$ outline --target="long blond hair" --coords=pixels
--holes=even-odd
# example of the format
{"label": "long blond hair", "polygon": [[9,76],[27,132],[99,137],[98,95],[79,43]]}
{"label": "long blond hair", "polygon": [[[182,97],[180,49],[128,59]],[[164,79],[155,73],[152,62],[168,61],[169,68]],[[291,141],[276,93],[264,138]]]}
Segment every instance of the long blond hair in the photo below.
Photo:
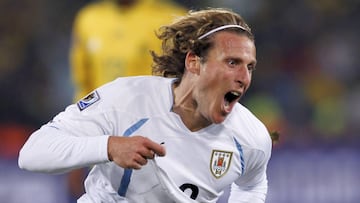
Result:
{"label": "long blond hair", "polygon": [[210,35],[201,39],[199,37],[208,32],[221,26],[228,25],[238,25],[245,29],[228,28],[227,30],[237,32],[245,35],[254,41],[254,36],[252,33],[250,28],[243,18],[238,14],[228,9],[218,8],[211,8],[197,11],[189,11],[187,15],[176,19],[172,24],[161,27],[156,35],[162,42],[162,53],[159,55],[152,51],[151,53],[153,58],[153,75],[160,75],[166,77],[175,77],[181,80],[185,67],[185,57],[188,52],[193,52],[204,60],[205,60],[209,49],[212,47],[213,43]]}

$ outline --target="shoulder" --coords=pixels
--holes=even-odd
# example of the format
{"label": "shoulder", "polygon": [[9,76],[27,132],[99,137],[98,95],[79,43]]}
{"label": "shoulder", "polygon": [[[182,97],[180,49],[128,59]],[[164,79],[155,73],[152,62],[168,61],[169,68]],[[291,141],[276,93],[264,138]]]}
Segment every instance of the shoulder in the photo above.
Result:
{"label": "shoulder", "polygon": [[235,135],[235,139],[237,139],[244,145],[248,148],[261,151],[266,155],[270,155],[272,146],[271,138],[267,128],[251,111],[244,106],[238,103],[233,110],[233,111],[225,122],[225,126],[233,131]]}
{"label": "shoulder", "polygon": [[183,6],[173,1],[165,0],[149,0],[147,1],[143,1],[143,8],[149,12],[148,15],[158,16],[159,20],[167,20],[164,22],[168,23],[169,19],[173,19],[175,17],[184,15],[187,11],[187,9]]}
{"label": "shoulder", "polygon": [[95,91],[98,98],[95,105],[93,105],[94,109],[100,109],[103,111],[114,111],[112,110],[120,111],[139,112],[143,111],[145,112],[151,109],[161,110],[161,109],[170,105],[172,100],[171,86],[173,79],[166,78],[154,76],[134,76],[132,77],[121,77],[98,88]]}
{"label": "shoulder", "polygon": [[155,91],[156,92],[163,89],[167,89],[170,84],[171,84],[173,79],[155,76],[131,76],[129,77],[120,77],[111,82],[108,83],[99,88],[102,89],[107,90],[110,90],[115,89],[120,92],[127,91],[136,91],[134,90],[138,91],[132,93],[143,92],[150,93]]}
{"label": "shoulder", "polygon": [[100,19],[107,15],[108,12],[109,14],[109,11],[116,9],[114,4],[110,2],[106,1],[97,1],[90,3],[81,8],[76,15],[76,21],[80,21],[80,22],[84,21],[88,21]]}

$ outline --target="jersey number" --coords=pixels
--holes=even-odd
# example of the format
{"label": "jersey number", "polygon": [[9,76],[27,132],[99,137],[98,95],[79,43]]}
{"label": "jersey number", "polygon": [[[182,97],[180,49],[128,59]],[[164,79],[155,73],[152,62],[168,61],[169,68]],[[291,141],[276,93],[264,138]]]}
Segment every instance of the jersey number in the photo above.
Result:
{"label": "jersey number", "polygon": [[195,185],[188,183],[186,183],[182,185],[179,188],[184,192],[186,191],[184,190],[190,189],[192,192],[190,196],[190,198],[195,200],[197,197],[199,193],[199,188]]}

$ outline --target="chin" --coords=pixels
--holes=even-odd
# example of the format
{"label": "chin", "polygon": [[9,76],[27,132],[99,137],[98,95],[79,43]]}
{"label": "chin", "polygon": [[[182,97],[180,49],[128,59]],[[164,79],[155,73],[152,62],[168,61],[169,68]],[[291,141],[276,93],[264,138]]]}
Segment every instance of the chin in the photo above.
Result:
{"label": "chin", "polygon": [[224,121],[226,118],[226,116],[216,116],[218,117],[213,117],[212,122],[215,124],[219,124],[223,122],[224,122]]}

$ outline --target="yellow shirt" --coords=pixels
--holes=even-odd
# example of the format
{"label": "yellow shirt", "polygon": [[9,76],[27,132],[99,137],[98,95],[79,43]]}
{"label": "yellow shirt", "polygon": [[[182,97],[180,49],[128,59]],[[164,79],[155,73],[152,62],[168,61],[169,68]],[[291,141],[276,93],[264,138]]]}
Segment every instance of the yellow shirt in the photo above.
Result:
{"label": "yellow shirt", "polygon": [[177,16],[182,15],[186,12],[184,8],[174,4],[164,3],[164,1],[138,0],[138,3],[130,8],[123,8],[117,5],[112,1],[101,1],[90,4],[80,10],[74,22],[73,35],[73,42],[71,52],[71,67],[73,80],[75,84],[75,99],[77,100],[84,96],[97,87],[120,76],[145,75],[151,74],[151,67],[152,59],[149,50],[159,51],[161,46],[161,41],[155,37],[155,31],[161,26],[170,23]]}

